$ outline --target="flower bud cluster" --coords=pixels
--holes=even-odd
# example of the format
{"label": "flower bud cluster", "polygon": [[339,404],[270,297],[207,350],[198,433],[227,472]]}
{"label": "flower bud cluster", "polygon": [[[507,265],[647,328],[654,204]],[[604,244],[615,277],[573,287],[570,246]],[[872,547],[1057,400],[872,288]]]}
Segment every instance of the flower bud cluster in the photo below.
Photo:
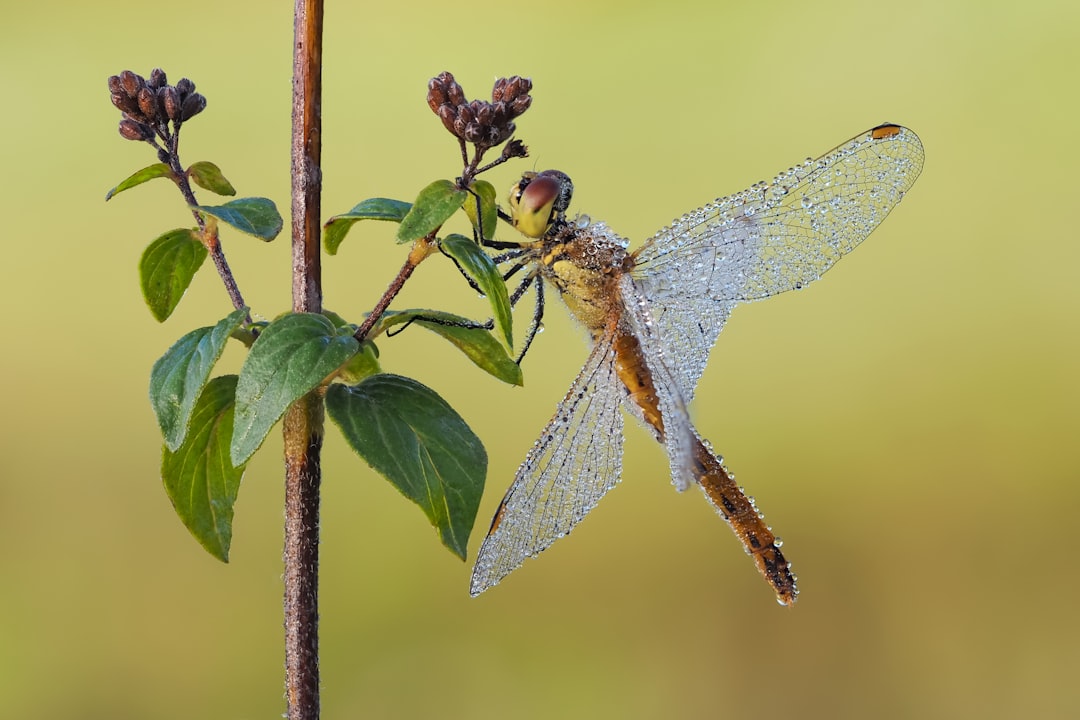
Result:
{"label": "flower bud cluster", "polygon": [[175,131],[182,123],[200,113],[206,106],[206,98],[195,90],[195,84],[185,77],[174,86],[168,84],[165,72],[159,68],[154,70],[148,80],[129,70],[110,77],[108,81],[112,103],[124,114],[119,126],[119,133],[128,140],[153,141],[155,137],[167,138],[170,134],[168,125],[171,121]]}
{"label": "flower bud cluster", "polygon": [[428,83],[428,105],[439,117],[448,131],[463,141],[485,148],[495,147],[509,139],[516,129],[514,121],[530,107],[532,83],[530,79],[517,76],[497,79],[493,89],[491,102],[476,100],[468,101],[460,85],[449,72],[443,72]]}

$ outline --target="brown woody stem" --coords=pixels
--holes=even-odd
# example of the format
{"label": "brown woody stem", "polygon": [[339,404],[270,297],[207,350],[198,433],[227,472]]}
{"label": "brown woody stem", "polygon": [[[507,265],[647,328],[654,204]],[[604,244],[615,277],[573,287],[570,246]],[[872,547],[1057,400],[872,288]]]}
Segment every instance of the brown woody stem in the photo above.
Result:
{"label": "brown woody stem", "polygon": [[[319,498],[321,477],[320,462],[324,417],[322,398],[316,391],[295,402],[286,413],[283,424],[286,477],[285,490],[284,597],[288,720],[317,720],[320,714],[318,628]],[[292,116],[292,244],[293,312],[321,313],[320,213],[321,173],[321,83],[323,0],[295,0],[294,15],[293,111]]]}

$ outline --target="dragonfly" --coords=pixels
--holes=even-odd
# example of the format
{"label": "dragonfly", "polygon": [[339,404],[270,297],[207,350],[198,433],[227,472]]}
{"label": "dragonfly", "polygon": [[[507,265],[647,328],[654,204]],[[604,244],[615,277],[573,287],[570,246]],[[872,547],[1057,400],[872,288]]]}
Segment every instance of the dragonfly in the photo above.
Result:
{"label": "dragonfly", "polygon": [[480,548],[471,579],[470,595],[479,595],[571,531],[621,478],[624,412],[636,418],[666,450],[673,484],[681,491],[696,484],[733,531],[782,605],[792,605],[798,597],[796,578],[776,536],[755,503],[735,481],[724,462],[694,428],[688,410],[713,345],[735,306],[807,286],[863,241],[902,200],[922,170],[925,152],[916,133],[899,125],[885,124],[869,129],[816,159],[809,159],[743,191],[706,204],[665,226],[635,250],[603,222],[565,215],[574,188],[569,177],[560,171],[527,172],[510,192],[510,221],[526,238],[510,256],[517,260],[511,272],[525,268],[527,277],[513,299],[535,280],[538,309],[526,346],[535,332],[542,310],[544,282],[555,287],[574,318],[588,331],[592,347],[584,366],[524,460],[496,512]]}

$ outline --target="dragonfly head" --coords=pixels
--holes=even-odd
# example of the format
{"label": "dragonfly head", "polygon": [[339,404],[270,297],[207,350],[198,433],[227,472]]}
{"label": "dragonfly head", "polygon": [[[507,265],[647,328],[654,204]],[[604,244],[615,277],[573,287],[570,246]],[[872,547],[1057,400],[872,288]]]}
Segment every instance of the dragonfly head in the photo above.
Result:
{"label": "dragonfly head", "polygon": [[556,170],[524,173],[520,181],[511,187],[509,201],[513,225],[524,235],[534,238],[541,238],[556,221],[563,218],[568,207],[573,193],[573,184],[568,175]]}

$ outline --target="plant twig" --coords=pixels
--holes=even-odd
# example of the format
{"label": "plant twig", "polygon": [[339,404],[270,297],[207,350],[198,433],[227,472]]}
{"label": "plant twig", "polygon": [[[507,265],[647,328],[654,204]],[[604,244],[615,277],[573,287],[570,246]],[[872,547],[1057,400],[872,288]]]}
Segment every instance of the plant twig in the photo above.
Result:
{"label": "plant twig", "polygon": [[[179,160],[178,149],[179,128],[169,138],[168,146],[166,152],[176,184],[184,197],[199,228],[203,243],[207,249],[222,280],[226,290],[235,309],[245,308],[245,303],[237,283],[226,259],[214,224],[208,224],[202,214],[194,209],[198,204],[193,192],[188,176]],[[251,324],[251,318],[249,313],[245,321]]]}
{"label": "plant twig", "polygon": [[427,236],[416,241],[407,259],[397,275],[361,325],[354,334],[355,338],[362,343],[385,311],[417,267],[421,262],[437,250],[437,246],[434,241],[435,230]]}
{"label": "plant twig", "polygon": [[[286,474],[286,512],[284,554],[285,573],[284,609],[285,615],[287,715],[290,720],[317,720],[319,714],[318,595],[320,458],[324,418],[322,399],[314,392],[294,403],[287,412],[283,424]],[[294,14],[293,110],[292,115],[292,240],[293,312],[320,313],[322,296],[320,252],[321,134],[321,81],[323,0],[295,0]]]}

